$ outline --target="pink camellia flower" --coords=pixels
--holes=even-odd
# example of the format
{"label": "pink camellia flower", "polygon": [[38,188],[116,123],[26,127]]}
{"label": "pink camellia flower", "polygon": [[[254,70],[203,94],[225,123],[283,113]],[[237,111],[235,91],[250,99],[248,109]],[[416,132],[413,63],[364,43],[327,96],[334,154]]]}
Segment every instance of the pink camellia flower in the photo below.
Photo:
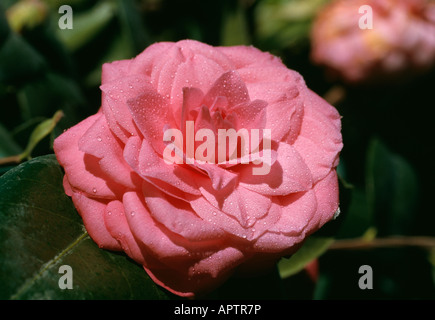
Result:
{"label": "pink camellia flower", "polygon": [[[293,253],[307,237],[332,218],[339,205],[336,169],[342,144],[340,116],[334,108],[307,88],[300,74],[286,68],[278,58],[248,46],[214,47],[190,39],[174,43],[155,43],[133,59],[104,64],[102,76],[102,105],[98,112],[68,130],[55,140],[54,149],[58,160],[65,170],[64,188],[73,201],[92,239],[103,249],[121,250],[144,267],[149,276],[158,284],[178,295],[189,297],[208,292],[222,283],[237,269],[244,272],[272,265],[281,257]],[[230,142],[222,148],[221,135],[230,131],[240,133],[234,141],[241,143],[232,148]],[[236,151],[236,156],[213,155],[215,151]]]}
{"label": "pink camellia flower", "polygon": [[349,82],[360,82],[378,80],[385,80],[420,72],[433,66],[435,62],[435,3],[427,0],[338,0],[331,3],[321,10],[312,27],[311,40],[313,62],[325,66],[333,73],[337,74]]}

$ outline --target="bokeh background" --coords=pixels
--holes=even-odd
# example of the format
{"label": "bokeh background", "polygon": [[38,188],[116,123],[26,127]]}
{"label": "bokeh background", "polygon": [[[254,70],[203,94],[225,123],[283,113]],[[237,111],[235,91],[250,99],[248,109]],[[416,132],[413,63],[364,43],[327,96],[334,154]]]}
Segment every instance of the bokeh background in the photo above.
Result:
{"label": "bokeh background", "polygon": [[[435,143],[434,93],[435,89],[435,18],[434,1],[409,1],[417,4],[411,6],[395,4],[402,1],[346,1],[349,7],[337,14],[326,9],[334,1],[324,0],[96,0],[1,0],[0,9],[0,176],[29,159],[53,153],[52,142],[59,133],[99,110],[101,95],[99,88],[102,64],[115,60],[132,58],[154,42],[194,39],[213,45],[251,45],[279,56],[288,67],[301,73],[309,87],[336,107],[342,116],[343,149],[338,170],[341,184],[341,215],[319,232],[318,236],[336,239],[303,270],[289,275],[282,271],[254,279],[233,278],[210,298],[345,299],[435,299],[435,212],[433,204],[435,177],[434,163]],[[358,29],[359,7],[365,3],[373,5],[373,30]],[[373,289],[361,290],[357,284],[361,276],[358,272],[360,265],[370,265],[373,270]],[[58,11],[64,3],[73,9],[73,29],[60,29],[58,23],[63,14]],[[361,69],[359,79],[349,79],[344,70]],[[414,53],[420,53],[426,58],[415,63]],[[323,46],[323,51],[314,56],[315,46]],[[334,64],[328,64],[327,55],[337,58]],[[396,60],[384,63],[393,53]],[[54,114],[61,109],[64,115],[59,118]],[[395,12],[399,18],[388,19]],[[358,39],[351,34],[362,36],[365,40]],[[314,38],[316,23],[319,29]]]}

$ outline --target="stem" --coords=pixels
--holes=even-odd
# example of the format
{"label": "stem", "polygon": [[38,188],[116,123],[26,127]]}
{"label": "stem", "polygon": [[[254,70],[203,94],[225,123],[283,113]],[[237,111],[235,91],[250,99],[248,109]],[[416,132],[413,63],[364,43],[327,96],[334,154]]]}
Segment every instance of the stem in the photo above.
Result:
{"label": "stem", "polygon": [[371,249],[389,247],[422,247],[428,249],[435,248],[435,237],[415,236],[408,237],[404,236],[392,236],[385,238],[376,238],[372,240],[365,240],[360,238],[354,239],[347,239],[337,240],[328,248],[334,250],[343,250],[366,249]]}
{"label": "stem", "polygon": [[21,162],[22,160],[22,158],[21,154],[19,155],[11,156],[3,158],[0,158],[0,165],[15,163],[16,164]]}

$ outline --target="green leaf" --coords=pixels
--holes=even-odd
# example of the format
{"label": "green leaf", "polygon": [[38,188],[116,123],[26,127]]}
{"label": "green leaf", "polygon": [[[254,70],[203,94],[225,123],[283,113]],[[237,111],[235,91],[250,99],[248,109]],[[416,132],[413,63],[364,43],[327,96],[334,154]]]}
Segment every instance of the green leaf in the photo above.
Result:
{"label": "green leaf", "polygon": [[245,10],[242,6],[240,1],[235,1],[231,7],[224,11],[222,24],[221,31],[221,45],[225,46],[244,45],[249,45],[251,42]]}
{"label": "green leaf", "polygon": [[119,16],[121,24],[122,33],[129,41],[129,45],[132,50],[134,55],[139,53],[144,50],[147,46],[151,44],[150,38],[144,24],[138,7],[134,0],[118,0],[119,12]]}
{"label": "green leaf", "polygon": [[258,37],[261,42],[267,43],[275,48],[284,48],[297,45],[308,39],[312,21],[318,11],[328,0],[266,0],[260,2],[256,8],[255,13],[257,32]]}
{"label": "green leaf", "polygon": [[[89,237],[83,226],[82,221],[69,198],[64,192],[62,185],[63,173],[53,154],[32,159],[9,171],[0,178],[0,299],[165,299],[171,295],[156,285],[147,275],[143,268],[130,260],[123,254],[100,249]],[[73,289],[61,289],[58,282],[63,275],[58,271],[61,265],[69,265],[72,269],[72,279]]]}
{"label": "green leaf", "polygon": [[392,152],[378,139],[373,139],[369,145],[366,176],[366,186],[369,209],[373,217],[380,236],[395,234],[407,234],[412,224],[418,200],[418,182],[416,174],[414,170],[404,158]]}
{"label": "green leaf", "polygon": [[367,199],[365,191],[361,188],[354,187],[351,191],[350,198],[350,203],[344,216],[342,226],[341,224],[340,229],[336,236],[338,238],[348,238],[359,237],[363,235],[373,224],[373,219],[367,203]]}
{"label": "green leaf", "polygon": [[299,250],[295,253],[288,259],[284,258],[279,261],[278,266],[279,272],[282,279],[286,278],[295,274],[302,270],[308,264],[313,260],[317,258],[325,252],[334,241],[334,239],[332,238],[317,237],[311,236],[305,242]]}
{"label": "green leaf", "polygon": [[36,127],[33,131],[30,137],[27,145],[24,151],[18,156],[20,161],[26,158],[30,159],[32,151],[41,140],[48,135],[53,132],[56,125],[60,120],[63,115],[63,111],[57,111],[52,118],[44,120],[38,125]]}
{"label": "green leaf", "polygon": [[69,49],[73,51],[81,47],[93,38],[105,27],[114,16],[117,8],[113,1],[100,1],[93,8],[87,11],[79,13],[74,13],[73,18],[73,29],[57,29],[57,34],[59,38],[65,45]]}

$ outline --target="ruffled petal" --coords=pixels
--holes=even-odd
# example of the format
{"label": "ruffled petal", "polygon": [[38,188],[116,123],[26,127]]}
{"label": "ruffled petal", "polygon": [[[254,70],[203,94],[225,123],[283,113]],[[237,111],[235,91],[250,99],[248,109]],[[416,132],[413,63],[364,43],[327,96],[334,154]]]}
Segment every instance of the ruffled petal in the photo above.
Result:
{"label": "ruffled petal", "polygon": [[72,194],[72,199],[77,210],[82,217],[85,228],[92,239],[97,243],[100,248],[111,250],[121,250],[122,248],[116,239],[112,237],[112,236],[106,228],[104,221],[104,216],[107,204],[105,201],[101,201],[89,198],[82,194],[76,192]]}
{"label": "ruffled petal", "polygon": [[175,164],[167,164],[163,159],[158,156],[154,150],[149,144],[147,140],[142,140],[137,137],[131,137],[128,141],[124,149],[124,157],[126,161],[131,167],[137,173],[145,179],[152,178],[150,181],[151,183],[156,180],[160,180],[171,186],[180,190],[183,192],[195,195],[200,195],[199,191],[194,178],[197,173],[182,166]]}
{"label": "ruffled petal", "polygon": [[314,187],[314,192],[316,196],[317,202],[317,214],[316,212],[317,223],[310,228],[319,228],[332,219],[339,208],[339,187],[337,174],[335,168],[329,172],[325,178],[316,183]]}
{"label": "ruffled petal", "polygon": [[241,264],[245,259],[245,254],[233,247],[226,247],[200,260],[195,264],[186,269],[172,268],[165,266],[153,269],[145,268],[149,276],[158,284],[171,292],[184,297],[193,297],[199,293],[203,294],[211,291],[227,280],[237,266]]}
{"label": "ruffled petal", "polygon": [[104,63],[102,66],[102,74],[101,83],[103,84],[108,83],[113,81],[124,77],[128,75],[129,69],[130,63],[131,65],[131,60],[117,60],[119,61],[115,61],[108,63]]}
{"label": "ruffled petal", "polygon": [[108,231],[112,237],[118,241],[123,250],[129,257],[133,259],[138,263],[143,265],[147,265],[147,263],[144,255],[136,240],[133,236],[131,232],[127,221],[125,216],[123,203],[118,200],[113,201],[109,202],[105,209],[104,215],[104,219],[105,225]]}
{"label": "ruffled petal", "polygon": [[285,195],[296,192],[304,191],[310,189],[312,186],[312,177],[309,169],[298,152],[291,146],[285,143],[280,143],[276,152],[277,158],[271,167],[269,173],[264,175],[256,175],[252,174],[252,167],[241,164],[238,168],[240,185],[248,189],[264,195]]}
{"label": "ruffled petal", "polygon": [[[175,198],[169,197],[155,188],[145,186],[144,191],[145,201],[154,219],[163,225],[172,232],[188,240],[183,243],[192,250],[200,249],[207,245],[216,245],[216,242],[221,242],[221,239],[226,233],[216,225],[207,222],[196,215],[188,203]],[[198,243],[202,242],[206,244]]]}
{"label": "ruffled petal", "polygon": [[100,159],[99,162],[101,170],[115,182],[130,188],[136,188],[137,177],[126,162],[122,156],[124,146],[113,134],[109,129],[105,118],[103,114],[100,114],[99,118],[90,127],[79,141],[79,149],[85,153],[91,155]]}
{"label": "ruffled petal", "polygon": [[337,210],[339,205],[338,192],[338,181],[336,171],[332,170],[324,179],[320,181],[310,190],[304,193],[298,193],[288,196],[280,198],[282,208],[282,213],[280,218],[273,227],[267,230],[267,232],[258,239],[254,247],[259,250],[270,252],[280,252],[288,251],[288,253],[295,251],[305,238],[321,227],[327,222],[331,220]]}
{"label": "ruffled petal", "polygon": [[226,98],[230,107],[246,102],[250,102],[248,91],[245,84],[237,72],[232,70],[224,73],[215,81],[213,85],[207,93],[204,98],[204,104],[210,107],[213,105],[216,98],[221,96]]}
{"label": "ruffled petal", "polygon": [[282,61],[277,57],[267,52],[264,52],[252,46],[231,46],[229,47],[217,47],[216,49],[223,53],[224,55],[230,59],[236,69],[248,67],[263,67],[269,65],[279,66],[283,67]]}
{"label": "ruffled petal", "polygon": [[126,192],[123,197],[123,201],[125,216],[130,229],[133,235],[140,245],[144,246],[157,258],[163,261],[171,260],[171,258],[184,257],[189,257],[189,251],[183,247],[175,244],[165,232],[164,228],[153,220],[148,210],[145,205],[143,197],[136,192]]}
{"label": "ruffled petal", "polygon": [[299,135],[293,144],[294,147],[301,155],[311,172],[313,177],[313,182],[316,182],[323,178],[329,173],[330,169],[338,165],[339,153],[343,146],[341,132],[341,127],[340,116],[334,108],[316,94],[307,89],[308,95],[306,99],[303,121]]}
{"label": "ruffled petal", "polygon": [[137,136],[139,133],[135,125],[127,103],[129,99],[132,99],[148,91],[150,87],[146,77],[139,75],[127,75],[119,79],[116,79],[110,82],[106,82],[100,86],[102,93],[102,109],[110,128],[121,141],[125,142],[130,136],[135,135]]}
{"label": "ruffled petal", "polygon": [[209,180],[204,178],[198,181],[203,197],[198,197],[190,200],[190,204],[195,213],[204,220],[225,230],[243,241],[257,238],[268,228],[279,219],[280,211],[279,206],[274,206],[270,198],[261,195],[243,188],[239,186],[235,189],[224,189],[217,192],[213,188]]}
{"label": "ruffled petal", "polygon": [[153,148],[157,153],[162,154],[166,146],[163,139],[165,128],[176,128],[177,124],[175,123],[168,105],[168,101],[151,88],[147,87],[142,94],[131,99],[129,99],[127,103],[135,123],[140,130],[144,137],[144,140],[148,141]]}
{"label": "ruffled petal", "polygon": [[79,140],[90,127],[96,122],[100,115],[98,113],[87,118],[75,126],[71,128],[54,140],[54,151],[59,162],[65,170],[68,181],[73,190],[85,193],[91,197],[113,199],[124,191],[125,187],[113,181],[101,168],[99,164],[99,159],[91,155],[85,153],[79,149]]}

